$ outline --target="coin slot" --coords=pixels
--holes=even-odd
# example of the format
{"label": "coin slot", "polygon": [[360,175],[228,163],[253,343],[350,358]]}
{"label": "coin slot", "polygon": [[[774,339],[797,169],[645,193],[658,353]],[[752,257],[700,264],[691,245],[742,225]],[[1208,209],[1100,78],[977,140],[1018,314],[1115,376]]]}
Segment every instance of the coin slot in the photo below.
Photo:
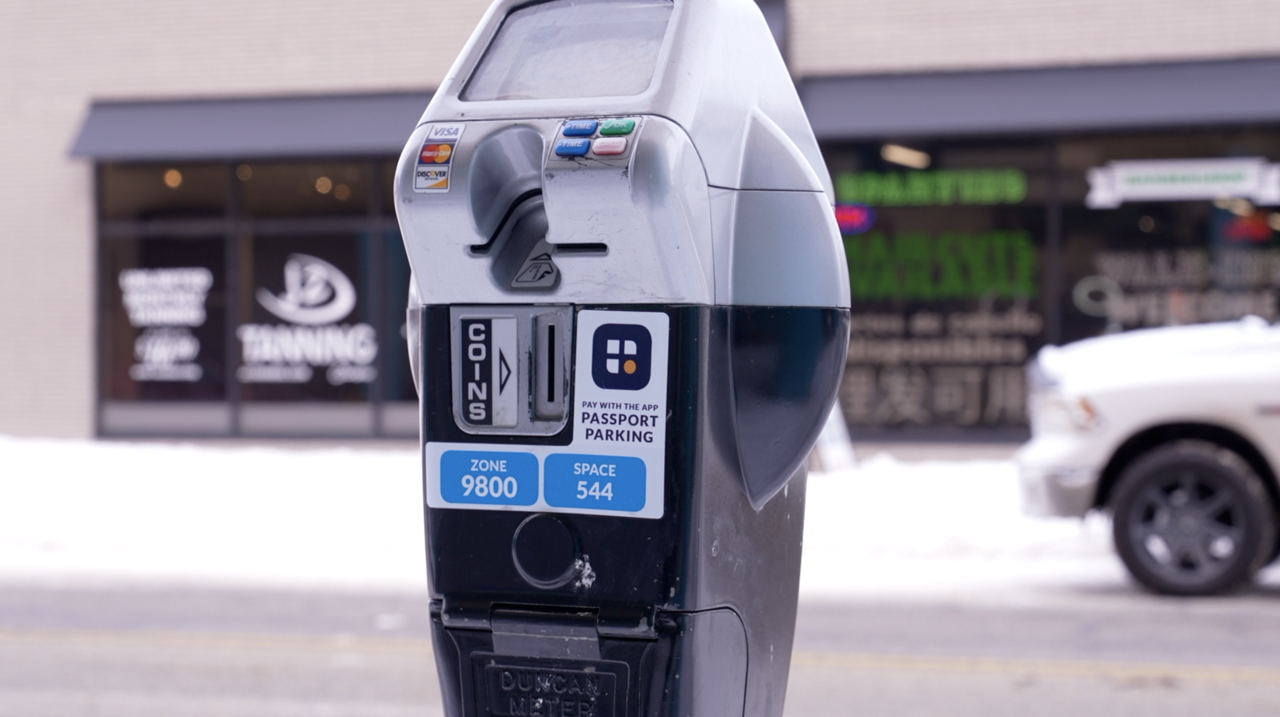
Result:
{"label": "coin slot", "polygon": [[556,328],[554,324],[549,324],[547,328],[548,333],[546,347],[547,354],[546,363],[546,377],[547,387],[546,400],[553,403],[556,399],[555,373],[556,343]]}
{"label": "coin slot", "polygon": [[566,415],[567,407],[568,362],[567,358],[570,315],[566,312],[538,314],[534,319],[534,343],[532,353],[534,360],[534,374],[533,407],[535,420],[560,420]]}

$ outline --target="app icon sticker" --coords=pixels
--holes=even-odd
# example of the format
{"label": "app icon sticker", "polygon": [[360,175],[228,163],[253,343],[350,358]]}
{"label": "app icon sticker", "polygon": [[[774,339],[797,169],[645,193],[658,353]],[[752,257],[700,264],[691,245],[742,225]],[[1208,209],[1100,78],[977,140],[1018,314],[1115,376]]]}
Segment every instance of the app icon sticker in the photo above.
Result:
{"label": "app icon sticker", "polygon": [[637,391],[645,388],[649,383],[652,366],[652,338],[647,327],[634,324],[604,324],[596,329],[592,342],[592,378],[597,386],[603,389]]}

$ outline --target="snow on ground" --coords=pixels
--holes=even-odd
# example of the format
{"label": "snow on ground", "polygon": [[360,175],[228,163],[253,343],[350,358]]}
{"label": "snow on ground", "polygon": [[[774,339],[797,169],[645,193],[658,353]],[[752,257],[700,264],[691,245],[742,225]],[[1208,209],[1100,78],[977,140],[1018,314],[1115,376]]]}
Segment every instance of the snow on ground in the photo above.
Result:
{"label": "snow on ground", "polygon": [[[425,586],[418,453],[412,450],[219,447],[170,444],[0,438],[0,580],[195,582],[361,589],[421,589]],[[1047,591],[1126,591],[1128,582],[1110,547],[1106,520],[1040,520],[1020,514],[1014,468],[1009,461],[899,462],[881,454],[850,471],[810,476],[801,590],[808,597],[926,598],[979,596],[1011,598]]]}
{"label": "snow on ground", "polygon": [[940,597],[1018,600],[1045,589],[1100,591],[1120,589],[1128,583],[1122,566],[1110,545],[1110,523],[1100,514],[1086,520],[1033,518],[1022,515],[1015,468],[1011,461],[936,461],[900,462],[883,453],[861,463],[854,471],[811,476],[807,501],[802,590],[807,596]]}
{"label": "snow on ground", "polygon": [[222,448],[162,444],[15,439],[0,437],[0,577],[206,581],[255,584],[312,584],[345,587],[421,587],[426,584],[417,452],[337,449]]}

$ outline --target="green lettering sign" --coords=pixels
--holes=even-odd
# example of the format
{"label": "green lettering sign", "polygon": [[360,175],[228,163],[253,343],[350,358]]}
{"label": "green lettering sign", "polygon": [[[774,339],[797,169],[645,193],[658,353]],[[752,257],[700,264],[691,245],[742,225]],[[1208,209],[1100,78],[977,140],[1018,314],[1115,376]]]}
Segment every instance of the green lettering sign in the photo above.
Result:
{"label": "green lettering sign", "polygon": [[977,233],[951,232],[934,235],[921,232],[908,232],[891,236],[878,232],[844,238],[853,300],[926,300],[1033,297],[1038,294],[1037,249],[1027,231],[993,231]]}
{"label": "green lettering sign", "polygon": [[880,207],[906,206],[991,205],[1020,203],[1026,198],[1027,180],[1023,170],[1010,169],[934,170],[899,172],[847,172],[836,175],[835,184],[838,202],[847,203],[861,203]]}

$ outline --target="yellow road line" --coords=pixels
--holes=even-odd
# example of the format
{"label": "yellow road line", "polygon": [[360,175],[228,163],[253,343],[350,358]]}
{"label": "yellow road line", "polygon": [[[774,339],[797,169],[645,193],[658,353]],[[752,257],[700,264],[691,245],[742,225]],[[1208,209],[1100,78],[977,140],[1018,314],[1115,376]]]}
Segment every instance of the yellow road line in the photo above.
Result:
{"label": "yellow road line", "polygon": [[102,644],[129,644],[139,646],[202,649],[246,649],[431,654],[432,648],[430,640],[422,638],[406,638],[337,634],[330,635],[252,634],[188,631],[104,630],[32,630],[0,628],[0,648],[7,643]]}
{"label": "yellow road line", "polygon": [[1263,667],[1158,663],[1139,663],[1067,660],[1021,659],[838,653],[798,652],[793,655],[792,666],[860,670],[901,671],[939,673],[1031,674],[1070,677],[1097,677],[1123,679],[1174,679],[1191,681],[1280,683],[1280,669]]}
{"label": "yellow road line", "polygon": [[[792,656],[794,668],[822,668],[855,671],[889,671],[960,674],[1021,675],[1033,674],[1049,677],[1095,677],[1127,680],[1142,679],[1242,683],[1280,683],[1280,668],[1244,666],[1036,659],[992,658],[799,651]],[[323,652],[351,652],[432,656],[431,640],[419,637],[390,637],[363,635],[314,635],[222,633],[191,631],[105,630],[47,630],[0,628],[0,646],[23,644],[117,646],[188,649],[227,649]]]}

